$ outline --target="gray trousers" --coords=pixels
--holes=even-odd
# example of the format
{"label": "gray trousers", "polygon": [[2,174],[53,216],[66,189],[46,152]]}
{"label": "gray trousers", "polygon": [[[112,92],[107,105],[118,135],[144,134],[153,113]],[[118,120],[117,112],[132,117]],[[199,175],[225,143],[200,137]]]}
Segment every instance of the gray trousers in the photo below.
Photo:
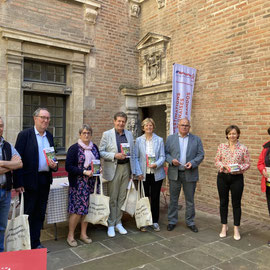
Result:
{"label": "gray trousers", "polygon": [[168,210],[168,218],[169,224],[173,224],[175,225],[178,221],[178,202],[181,189],[182,185],[185,197],[186,208],[185,217],[186,225],[188,226],[195,225],[194,221],[195,215],[194,194],[195,194],[196,186],[196,182],[187,182],[185,177],[185,173],[180,171],[178,171],[178,179],[176,180],[170,180],[169,178],[170,201],[170,202]]}
{"label": "gray trousers", "polygon": [[108,188],[110,199],[110,214],[108,220],[108,226],[114,226],[120,223],[121,223],[122,213],[122,212],[121,208],[125,200],[126,196],[128,183],[130,178],[130,165],[131,164],[128,163],[124,164],[118,164],[116,170],[114,178],[110,181],[108,183]]}

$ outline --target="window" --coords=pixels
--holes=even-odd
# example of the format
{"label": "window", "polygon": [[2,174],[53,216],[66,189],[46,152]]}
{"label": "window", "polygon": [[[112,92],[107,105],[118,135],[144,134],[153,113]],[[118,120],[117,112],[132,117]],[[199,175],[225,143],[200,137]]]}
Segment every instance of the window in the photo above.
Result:
{"label": "window", "polygon": [[24,92],[23,101],[23,129],[31,127],[34,125],[33,117],[33,113],[37,108],[41,107],[45,107],[49,110],[51,118],[49,126],[48,131],[52,133],[54,137],[54,143],[56,148],[58,152],[65,151],[65,106],[66,108],[65,100],[65,96],[61,95],[35,93],[31,92]]}
{"label": "window", "polygon": [[65,84],[66,82],[66,66],[53,63],[39,62],[25,59],[24,62],[24,81],[33,81],[50,83]]}

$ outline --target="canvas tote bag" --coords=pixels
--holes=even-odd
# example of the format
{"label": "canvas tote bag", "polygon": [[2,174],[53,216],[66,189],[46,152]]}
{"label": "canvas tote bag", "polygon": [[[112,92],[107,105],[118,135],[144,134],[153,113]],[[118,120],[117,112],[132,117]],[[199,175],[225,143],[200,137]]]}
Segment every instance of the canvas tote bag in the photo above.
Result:
{"label": "canvas tote bag", "polygon": [[134,183],[132,179],[131,178],[127,188],[127,193],[125,201],[122,207],[121,206],[121,210],[126,212],[132,216],[133,217],[135,213],[137,200],[137,191],[135,187]]}
{"label": "canvas tote bag", "polygon": [[13,204],[12,217],[8,222],[5,234],[5,251],[10,251],[29,250],[31,249],[30,238],[29,224],[28,219],[28,215],[24,215],[24,197],[22,192],[21,195],[21,199],[19,216],[15,217],[16,207],[16,203]]}
{"label": "canvas tote bag", "polygon": [[150,204],[149,199],[148,197],[145,197],[145,194],[143,185],[142,181],[138,181],[137,203],[136,205],[135,216],[136,225],[139,230],[142,227],[149,226],[153,224],[152,220],[152,216]]}
{"label": "canvas tote bag", "polygon": [[101,180],[100,183],[100,194],[97,194],[97,185],[98,179],[96,178],[94,190],[94,194],[90,194],[89,203],[88,213],[85,217],[84,221],[87,222],[94,224],[100,224],[105,226],[109,226],[108,225],[107,221],[110,213],[109,202],[110,198],[109,197],[104,195],[103,192],[103,186]]}

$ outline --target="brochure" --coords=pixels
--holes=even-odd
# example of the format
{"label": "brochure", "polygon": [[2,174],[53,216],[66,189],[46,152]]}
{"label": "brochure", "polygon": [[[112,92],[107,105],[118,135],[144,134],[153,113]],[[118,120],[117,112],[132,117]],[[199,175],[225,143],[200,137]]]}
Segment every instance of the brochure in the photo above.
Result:
{"label": "brochure", "polygon": [[95,176],[100,176],[100,171],[101,167],[100,160],[92,160],[91,163],[91,169],[94,177]]}
{"label": "brochure", "polygon": [[150,164],[151,165],[155,163],[156,162],[155,155],[147,155],[146,153],[146,158],[148,168]]}
{"label": "brochure", "polygon": [[240,169],[238,165],[239,164],[231,164],[229,165],[230,169],[230,172],[236,172],[240,171]]}
{"label": "brochure", "polygon": [[46,160],[48,166],[49,164],[49,159],[53,160],[56,164],[57,163],[59,162],[57,161],[55,152],[54,147],[50,147],[48,148],[44,148],[43,150]]}
{"label": "brochure", "polygon": [[121,145],[121,153],[126,155],[127,158],[130,158],[130,144],[128,143],[121,143],[120,147]]}

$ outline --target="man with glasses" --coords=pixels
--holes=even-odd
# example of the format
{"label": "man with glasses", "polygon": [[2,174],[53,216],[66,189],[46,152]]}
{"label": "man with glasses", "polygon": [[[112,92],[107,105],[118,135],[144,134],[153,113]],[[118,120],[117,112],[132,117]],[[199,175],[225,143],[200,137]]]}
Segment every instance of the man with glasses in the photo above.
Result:
{"label": "man with glasses", "polygon": [[178,221],[178,202],[182,185],[184,192],[186,205],[185,220],[187,227],[194,232],[198,232],[198,228],[196,226],[194,221],[195,215],[194,196],[197,182],[199,178],[198,167],[204,158],[204,152],[202,143],[199,137],[189,133],[190,127],[190,123],[188,119],[184,118],[179,121],[178,126],[179,132],[169,136],[166,143],[165,147],[166,161],[169,163],[168,174],[170,190],[170,202],[168,210],[168,219],[169,223],[167,227],[167,231],[172,231],[175,227]]}
{"label": "man with glasses", "polygon": [[11,198],[12,178],[12,171],[22,167],[22,162],[20,157],[18,153],[12,145],[6,141],[5,141],[3,137],[4,123],[0,116],[0,252],[4,252],[4,236],[7,223],[8,219],[8,215],[10,207]]}
{"label": "man with glasses", "polygon": [[50,120],[50,112],[45,108],[39,108],[33,113],[34,123],[34,127],[23,130],[18,135],[15,147],[21,156],[23,163],[23,168],[15,172],[14,177],[14,186],[18,192],[24,192],[24,210],[25,214],[29,215],[29,220],[31,243],[31,249],[44,248],[40,242],[40,232],[42,228],[45,217],[47,203],[50,186],[52,182],[52,171],[57,171],[57,164],[52,160],[48,159],[48,165],[43,151],[44,149],[49,147],[54,146],[52,134],[47,131]]}

